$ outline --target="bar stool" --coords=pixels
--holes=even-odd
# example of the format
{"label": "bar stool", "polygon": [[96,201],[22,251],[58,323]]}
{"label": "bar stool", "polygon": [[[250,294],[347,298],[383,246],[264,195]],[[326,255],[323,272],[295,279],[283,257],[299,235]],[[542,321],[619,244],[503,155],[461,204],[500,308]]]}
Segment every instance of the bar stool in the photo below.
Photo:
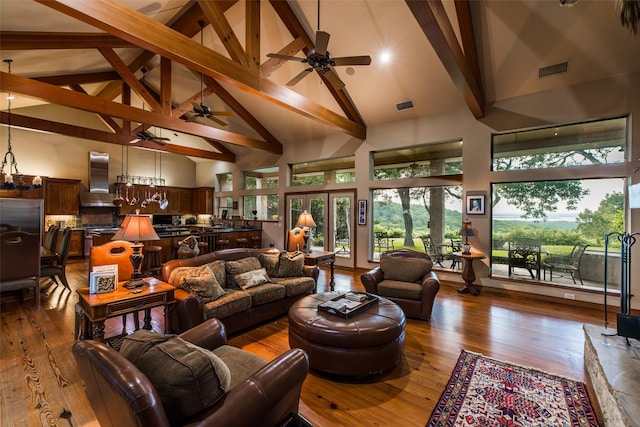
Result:
{"label": "bar stool", "polygon": [[201,255],[207,253],[208,251],[208,242],[200,241],[198,241],[199,254]]}
{"label": "bar stool", "polygon": [[261,240],[262,240],[260,236],[254,236],[252,237],[251,238],[251,242],[252,248],[257,248],[255,249],[261,248],[262,245]]}
{"label": "bar stool", "polygon": [[227,249],[229,244],[229,240],[227,239],[218,239],[216,243],[216,249],[218,250]]}
{"label": "bar stool", "polygon": [[162,268],[161,254],[162,248],[161,246],[154,245],[150,246],[144,247],[144,259],[146,264],[145,273],[149,275],[155,275],[159,274]]}
{"label": "bar stool", "polygon": [[248,239],[246,238],[236,238],[235,240],[235,244],[236,248],[245,248],[247,247]]}

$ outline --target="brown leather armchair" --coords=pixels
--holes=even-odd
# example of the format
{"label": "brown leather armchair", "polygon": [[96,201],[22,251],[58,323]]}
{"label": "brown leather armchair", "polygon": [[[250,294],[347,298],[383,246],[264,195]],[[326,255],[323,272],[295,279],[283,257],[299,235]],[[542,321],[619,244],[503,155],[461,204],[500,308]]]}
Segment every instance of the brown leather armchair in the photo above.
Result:
{"label": "brown leather armchair", "polygon": [[408,317],[413,317],[427,320],[430,319],[433,306],[440,284],[437,274],[431,269],[432,265],[430,256],[424,253],[403,248],[395,250],[386,251],[381,254],[379,266],[361,275],[361,281],[365,288],[366,292],[382,296],[394,302],[400,306]]}
{"label": "brown leather armchair", "polygon": [[[102,343],[90,340],[75,341],[72,349],[81,375],[85,383],[87,396],[101,426],[171,426],[158,393],[147,377],[116,350]],[[292,349],[281,355],[229,391],[210,408],[178,424],[181,425],[220,426],[271,426],[280,424],[297,412],[302,384],[309,370],[308,357],[302,349]],[[210,350],[227,344],[225,327],[216,319],[211,319],[180,335],[184,340]]]}

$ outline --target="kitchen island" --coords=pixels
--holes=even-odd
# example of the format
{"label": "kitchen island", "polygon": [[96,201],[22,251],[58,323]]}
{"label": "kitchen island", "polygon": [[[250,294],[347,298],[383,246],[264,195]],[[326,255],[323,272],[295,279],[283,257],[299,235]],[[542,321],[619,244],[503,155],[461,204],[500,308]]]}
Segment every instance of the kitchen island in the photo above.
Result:
{"label": "kitchen island", "polygon": [[[239,238],[246,238],[248,242],[248,246],[251,246],[251,237],[262,237],[262,231],[261,227],[246,226],[242,227],[229,227],[191,225],[189,226],[161,227],[155,227],[159,240],[143,242],[145,246],[159,246],[162,248],[161,253],[161,259],[162,263],[166,262],[176,257],[175,250],[178,246],[179,242],[189,236],[193,236],[199,241],[208,243],[208,247],[207,251],[211,251],[215,250],[217,241],[221,239],[229,240],[228,248],[236,248],[235,241]],[[110,241],[115,233],[109,230],[107,231],[100,231],[93,234],[93,246],[101,245]]]}

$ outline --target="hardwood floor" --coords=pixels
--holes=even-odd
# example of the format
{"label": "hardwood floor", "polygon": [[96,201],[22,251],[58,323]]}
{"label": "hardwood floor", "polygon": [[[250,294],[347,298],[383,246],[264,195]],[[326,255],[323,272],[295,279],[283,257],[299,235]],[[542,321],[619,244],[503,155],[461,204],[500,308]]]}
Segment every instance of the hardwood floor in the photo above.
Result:
{"label": "hardwood floor", "polygon": [[[399,365],[387,375],[366,383],[333,381],[311,372],[304,383],[299,412],[316,426],[371,426],[382,425],[423,426],[441,394],[462,349],[584,381],[588,380],[583,361],[583,323],[603,325],[602,310],[532,300],[516,295],[503,295],[486,291],[477,297],[456,293],[457,284],[444,284],[438,294],[431,321],[408,320],[404,356]],[[70,350],[73,341],[75,289],[87,284],[87,262],[70,261],[67,268],[73,292],[52,286],[42,292],[42,310],[36,310],[33,299],[20,303],[11,295],[2,294],[0,313],[1,324],[0,347],[0,383],[1,389],[0,424],[8,426],[36,426],[40,425],[83,426],[98,425],[88,402]],[[270,360],[288,349],[287,320],[285,316],[230,339],[230,344],[258,354]],[[336,290],[363,290],[359,277],[361,272],[336,269]],[[110,319],[105,330],[107,337],[121,333],[121,319]],[[155,331],[163,331],[162,309],[154,309],[152,324]],[[319,281],[319,292],[328,290],[327,271],[323,269]],[[128,330],[132,330],[133,322],[129,319]]]}

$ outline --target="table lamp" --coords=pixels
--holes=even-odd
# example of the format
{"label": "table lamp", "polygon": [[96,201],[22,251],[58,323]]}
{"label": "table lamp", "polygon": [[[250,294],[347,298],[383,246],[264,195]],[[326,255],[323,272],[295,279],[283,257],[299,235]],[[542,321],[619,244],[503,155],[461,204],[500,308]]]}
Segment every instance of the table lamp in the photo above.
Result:
{"label": "table lamp", "polygon": [[468,237],[471,236],[475,236],[475,234],[471,225],[471,221],[465,220],[467,221],[463,221],[461,230],[460,231],[460,235],[465,237],[465,241],[462,247],[462,253],[465,254],[470,254],[471,245],[469,245],[468,241]]}
{"label": "table lamp", "polygon": [[159,240],[159,238],[153,227],[150,217],[147,215],[140,215],[138,212],[134,215],[127,215],[123,221],[119,229],[111,240],[122,240],[132,242],[133,253],[129,257],[134,270],[130,280],[124,286],[130,289],[145,285],[140,269],[144,256],[140,249],[143,247],[142,241]]}
{"label": "table lamp", "polygon": [[310,227],[317,226],[311,214],[304,210],[299,216],[297,221],[296,226],[302,228],[304,233],[304,248],[306,253],[312,252],[308,246],[309,232]]}

